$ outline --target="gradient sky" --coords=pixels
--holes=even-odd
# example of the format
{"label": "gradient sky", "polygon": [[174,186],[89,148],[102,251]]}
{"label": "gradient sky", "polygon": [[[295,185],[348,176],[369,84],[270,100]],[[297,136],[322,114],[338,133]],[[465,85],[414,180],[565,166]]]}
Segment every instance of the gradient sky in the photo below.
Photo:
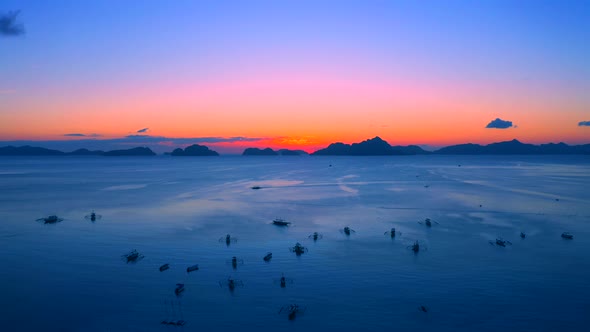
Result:
{"label": "gradient sky", "polygon": [[[486,143],[516,138],[527,143],[562,142],[573,144],[590,143],[590,127],[577,124],[590,119],[590,1],[495,0],[485,1],[324,1],[320,0],[272,1],[46,1],[2,0],[0,12],[22,10],[18,19],[26,28],[25,36],[0,36],[0,141],[37,140],[121,139],[129,135],[150,135],[155,144],[186,145],[195,142],[229,151],[248,146],[300,148],[311,151],[336,141],[351,143],[379,135],[393,145],[419,144],[437,146],[469,142]],[[485,126],[496,118],[512,121],[516,127],[492,130]],[[63,135],[81,133],[90,137]]]}

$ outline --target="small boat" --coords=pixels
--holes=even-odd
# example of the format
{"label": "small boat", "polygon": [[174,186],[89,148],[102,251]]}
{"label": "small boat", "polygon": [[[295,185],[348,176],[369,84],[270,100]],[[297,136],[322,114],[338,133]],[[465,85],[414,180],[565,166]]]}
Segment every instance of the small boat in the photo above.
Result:
{"label": "small boat", "polygon": [[159,271],[162,272],[168,269],[170,268],[168,267],[170,267],[168,263],[165,264],[159,267]]}
{"label": "small boat", "polygon": [[277,218],[273,220],[273,224],[279,226],[287,226],[291,223],[286,221],[285,220],[280,218]]}
{"label": "small boat", "polygon": [[165,320],[160,323],[163,325],[179,326],[183,326],[187,323],[183,320],[173,320],[167,321],[169,320]]}
{"label": "small boat", "polygon": [[252,187],[251,188],[251,189],[256,190],[258,190],[262,188],[259,186],[254,186]]}
{"label": "small boat", "polygon": [[304,253],[307,252],[307,248],[306,248],[299,243],[296,243],[294,247],[290,248],[290,251],[294,252],[298,256],[299,256]]}
{"label": "small boat", "polygon": [[504,247],[506,246],[506,241],[501,239],[496,239],[496,245]]}
{"label": "small boat", "polygon": [[561,235],[562,238],[569,239],[573,239],[573,235],[571,233],[567,232],[563,232]]}
{"label": "small boat", "polygon": [[135,249],[130,252],[129,253],[122,256],[127,263],[135,263],[144,258],[145,257],[141,254]]}
{"label": "small boat", "polygon": [[527,235],[523,232],[522,233],[521,231],[520,236],[523,240],[526,236]]}
{"label": "small boat", "polygon": [[268,252],[263,258],[263,259],[265,262],[269,262],[270,261],[272,257],[272,253],[270,252]]}
{"label": "small boat", "polygon": [[196,265],[189,266],[187,269],[187,273],[189,273],[193,271],[199,270],[198,264],[194,264]]}
{"label": "small boat", "polygon": [[185,289],[184,284],[180,283],[176,284],[177,286],[175,290],[175,294],[178,295],[180,295]]}
{"label": "small boat", "polygon": [[37,221],[42,221],[46,224],[54,224],[63,221],[63,218],[59,218],[58,216],[54,215],[50,215],[50,216],[42,218],[37,219]]}

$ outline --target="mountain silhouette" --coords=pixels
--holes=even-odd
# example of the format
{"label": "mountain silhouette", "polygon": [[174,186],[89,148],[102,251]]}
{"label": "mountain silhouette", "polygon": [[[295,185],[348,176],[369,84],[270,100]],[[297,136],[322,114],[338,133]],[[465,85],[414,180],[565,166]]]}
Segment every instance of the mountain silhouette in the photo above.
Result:
{"label": "mountain silhouette", "polygon": [[[499,155],[503,154],[512,155],[557,155],[590,154],[590,144],[576,145],[570,145],[563,143],[551,143],[536,145],[523,143],[515,139],[510,141],[500,142],[483,145],[469,143],[449,146],[440,149],[433,152],[426,151],[416,145],[404,146],[392,146],[378,137],[357,143],[350,144],[338,143],[332,143],[326,148],[315,151],[312,155],[372,156],[387,155],[409,155],[432,154],[455,155]],[[138,147],[124,150],[100,151],[91,151],[87,149],[79,149],[72,152],[66,152],[27,145],[18,147],[11,146],[0,147],[0,156],[89,156],[93,155],[112,156],[151,156],[156,155],[152,150],[146,147]],[[176,149],[171,153],[165,153],[175,156],[215,156],[220,155],[215,151],[211,150],[207,147],[195,144],[183,149]],[[291,150],[283,149],[276,151],[269,148],[262,149],[254,148],[248,148],[243,151],[243,155],[303,155],[308,153],[301,150]]]}
{"label": "mountain silhouette", "polygon": [[277,151],[270,148],[261,149],[257,148],[247,148],[243,151],[242,155],[257,156],[274,156],[279,155],[290,156],[303,155],[307,155],[306,151],[300,150],[295,150],[281,149]]}
{"label": "mountain silhouette", "polygon": [[308,155],[308,153],[302,150],[294,150],[284,149],[280,149],[276,152],[280,155],[289,156]]}
{"label": "mountain silhouette", "polygon": [[208,147],[196,144],[186,147],[184,150],[180,148],[175,149],[170,155],[175,156],[220,156],[218,155],[220,154],[215,151],[209,149]]}
{"label": "mountain silhouette", "polygon": [[0,147],[0,155],[9,156],[56,156],[65,155],[65,153],[61,151],[48,149],[39,147],[33,147],[28,145],[26,146],[16,147],[12,146]]}
{"label": "mountain silhouette", "polygon": [[471,144],[464,144],[449,146],[433,152],[437,154],[474,155],[485,154],[507,154],[512,155],[517,154],[522,155],[545,154],[590,154],[590,144],[573,146],[562,143],[555,144],[553,143],[537,145],[523,143],[515,139],[509,141],[494,143],[487,145]]}
{"label": "mountain silhouette", "polygon": [[247,148],[243,151],[242,155],[257,156],[274,156],[278,155],[278,153],[270,148],[261,149],[257,148]]}
{"label": "mountain silhouette", "polygon": [[135,148],[128,149],[122,150],[114,150],[106,152],[101,155],[105,156],[152,156],[156,155],[150,148],[144,147],[137,147]]}
{"label": "mountain silhouette", "polygon": [[359,143],[354,143],[350,145],[338,142],[330,144],[327,148],[316,151],[311,155],[338,155],[361,156],[397,155],[404,155],[427,154],[431,153],[417,146],[397,146],[393,147],[379,137],[374,137],[374,138],[363,141]]}
{"label": "mountain silhouette", "polygon": [[82,148],[65,154],[70,155],[82,156],[95,155],[103,155],[104,153],[104,151],[99,150],[93,151],[87,150],[89,149]]}

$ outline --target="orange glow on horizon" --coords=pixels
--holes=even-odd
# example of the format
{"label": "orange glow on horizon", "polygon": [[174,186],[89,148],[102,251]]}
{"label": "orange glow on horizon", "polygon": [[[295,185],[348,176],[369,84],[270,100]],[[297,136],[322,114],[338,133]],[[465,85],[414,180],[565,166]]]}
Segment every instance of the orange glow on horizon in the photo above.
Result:
{"label": "orange glow on horizon", "polygon": [[[586,143],[590,141],[590,127],[577,127],[577,120],[584,120],[586,115],[583,103],[570,105],[567,112],[561,110],[562,104],[557,101],[550,103],[529,97],[530,92],[522,87],[508,87],[519,92],[505,95],[506,88],[460,82],[424,82],[417,79],[399,78],[368,72],[346,73],[309,68],[305,71],[273,71],[230,75],[207,80],[189,80],[168,86],[159,81],[137,85],[101,86],[94,90],[81,90],[44,99],[36,98],[25,99],[3,96],[5,103],[9,108],[18,110],[18,115],[0,113],[0,140],[48,140],[77,139],[81,137],[63,137],[67,133],[100,134],[95,139],[117,138],[136,134],[139,128],[150,127],[149,135],[179,138],[202,137],[239,137],[260,138],[257,142],[213,143],[203,145],[300,149],[311,152],[335,142],[352,143],[379,136],[393,145],[424,145],[441,146],[471,142],[484,144],[516,138],[527,143],[561,142]],[[504,129],[486,129],[484,125],[497,117],[513,121],[517,128]]]}

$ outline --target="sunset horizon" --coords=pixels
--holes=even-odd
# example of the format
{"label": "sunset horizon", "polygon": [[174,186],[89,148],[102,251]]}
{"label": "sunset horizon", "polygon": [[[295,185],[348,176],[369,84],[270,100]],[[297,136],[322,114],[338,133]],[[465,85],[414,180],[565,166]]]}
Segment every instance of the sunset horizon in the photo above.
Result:
{"label": "sunset horizon", "polygon": [[[308,151],[339,141],[351,144],[377,135],[395,145],[417,144],[437,147],[470,142],[484,144],[515,139],[531,143],[564,142],[570,144],[590,143],[589,50],[584,31],[590,30],[583,2],[483,1],[467,4],[460,1],[425,5],[402,1],[387,2],[287,1],[279,3],[265,2],[206,1],[174,3],[163,7],[154,2],[144,6],[118,5],[113,12],[111,2],[74,3],[61,9],[48,3],[8,0],[0,10],[9,19],[0,40],[0,66],[0,141],[51,141],[81,138],[116,139],[132,135],[147,135],[175,139],[226,138],[225,142],[207,142],[219,147],[236,144],[231,137],[248,138],[254,147],[295,148]],[[495,119],[510,122],[510,126],[485,127]],[[99,18],[102,14],[112,17],[107,25]]]}
{"label": "sunset horizon", "polygon": [[4,247],[0,260],[0,303],[5,331],[274,331],[427,331],[448,332],[588,330],[590,282],[590,0],[2,0],[0,4],[0,241]]}

